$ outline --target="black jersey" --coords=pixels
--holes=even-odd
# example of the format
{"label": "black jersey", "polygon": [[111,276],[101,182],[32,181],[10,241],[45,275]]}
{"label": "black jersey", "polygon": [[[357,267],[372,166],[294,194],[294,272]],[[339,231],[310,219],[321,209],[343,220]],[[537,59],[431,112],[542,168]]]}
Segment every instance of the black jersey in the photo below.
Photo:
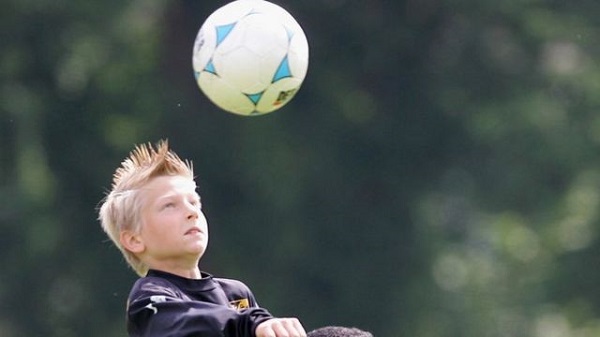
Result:
{"label": "black jersey", "polygon": [[228,279],[217,278],[203,272],[202,279],[189,279],[164,272],[150,270],[147,276],[139,279],[134,285],[128,298],[127,319],[128,336],[136,337],[254,337],[257,325],[266,320],[272,318],[269,312],[259,307],[250,289],[240,281]]}

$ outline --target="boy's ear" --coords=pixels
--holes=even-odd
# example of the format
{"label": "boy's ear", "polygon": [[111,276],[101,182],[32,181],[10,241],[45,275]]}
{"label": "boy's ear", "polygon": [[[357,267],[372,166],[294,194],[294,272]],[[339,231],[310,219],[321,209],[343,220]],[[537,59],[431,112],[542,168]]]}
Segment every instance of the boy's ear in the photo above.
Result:
{"label": "boy's ear", "polygon": [[139,234],[135,234],[131,231],[125,230],[121,231],[119,239],[122,246],[131,252],[137,254],[143,252],[145,248],[144,242]]}

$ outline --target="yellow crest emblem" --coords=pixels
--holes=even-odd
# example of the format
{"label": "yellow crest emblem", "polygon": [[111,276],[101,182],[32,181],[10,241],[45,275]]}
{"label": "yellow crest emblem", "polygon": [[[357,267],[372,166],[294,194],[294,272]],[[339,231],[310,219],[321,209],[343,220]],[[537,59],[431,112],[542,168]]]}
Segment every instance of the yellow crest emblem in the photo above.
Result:
{"label": "yellow crest emblem", "polygon": [[230,307],[231,307],[239,311],[240,310],[246,309],[249,308],[249,300],[246,298],[242,299],[236,300],[233,301],[230,301]]}

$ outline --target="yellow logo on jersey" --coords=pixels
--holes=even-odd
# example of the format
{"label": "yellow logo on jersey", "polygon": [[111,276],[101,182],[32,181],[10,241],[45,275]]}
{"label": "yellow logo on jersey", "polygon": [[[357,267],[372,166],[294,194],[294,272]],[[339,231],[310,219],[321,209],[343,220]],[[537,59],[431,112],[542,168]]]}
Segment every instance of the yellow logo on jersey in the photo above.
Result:
{"label": "yellow logo on jersey", "polygon": [[231,301],[230,304],[229,302],[231,308],[238,310],[238,311],[249,308],[249,300],[246,298],[238,300]]}

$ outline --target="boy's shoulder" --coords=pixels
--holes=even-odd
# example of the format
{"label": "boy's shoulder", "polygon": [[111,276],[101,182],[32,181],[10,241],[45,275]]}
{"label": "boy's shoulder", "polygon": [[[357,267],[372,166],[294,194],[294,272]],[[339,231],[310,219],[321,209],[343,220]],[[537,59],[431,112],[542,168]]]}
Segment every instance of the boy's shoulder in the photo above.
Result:
{"label": "boy's shoulder", "polygon": [[183,296],[182,290],[174,283],[166,277],[158,276],[152,276],[148,275],[140,278],[136,280],[131,289],[130,293],[130,297],[137,297],[143,294],[158,295],[162,295],[170,297],[179,298]]}
{"label": "boy's shoulder", "polygon": [[253,297],[252,292],[246,284],[239,280],[229,278],[215,277],[207,273],[203,273],[203,278],[198,280],[186,279],[169,273],[151,270],[147,276],[139,278],[134,284],[129,295],[139,294],[154,295],[162,295],[175,298],[185,298],[191,293],[199,294],[197,293],[224,292],[229,297]]}
{"label": "boy's shoulder", "polygon": [[249,288],[246,284],[239,280],[227,278],[217,277],[213,277],[214,281],[218,283],[223,289],[237,290],[250,292]]}

